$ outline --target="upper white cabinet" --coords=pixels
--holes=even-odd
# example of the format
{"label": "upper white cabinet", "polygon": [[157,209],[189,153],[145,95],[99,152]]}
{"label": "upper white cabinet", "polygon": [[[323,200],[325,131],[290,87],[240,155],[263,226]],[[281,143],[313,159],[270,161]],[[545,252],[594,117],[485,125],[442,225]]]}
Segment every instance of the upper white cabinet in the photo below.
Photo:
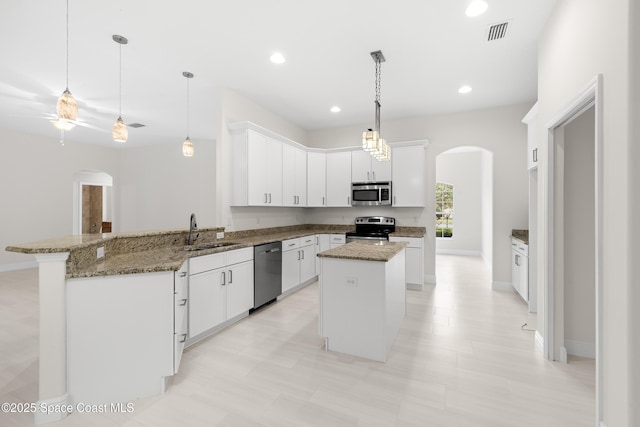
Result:
{"label": "upper white cabinet", "polygon": [[315,152],[307,152],[307,207],[322,207],[326,206],[326,175],[327,167],[326,162],[327,156],[325,153]]}
{"label": "upper white cabinet", "polygon": [[351,171],[352,161],[352,154],[349,150],[344,152],[331,152],[326,154],[326,170],[329,172],[326,176],[326,187],[327,207],[351,207],[351,193],[352,175]]}
{"label": "upper white cabinet", "polygon": [[303,207],[307,205],[307,153],[300,148],[285,144],[282,145],[282,154],[283,176],[282,182],[283,192],[283,206],[299,207]]}
{"label": "upper white cabinet", "polygon": [[536,103],[522,120],[523,123],[527,124],[527,165],[528,169],[533,169],[537,167],[538,159],[538,139],[539,135],[538,116],[538,104]]}
{"label": "upper white cabinet", "polygon": [[425,207],[424,167],[425,159],[424,145],[413,145],[411,146],[400,146],[392,148],[392,205],[395,207]]}
{"label": "upper white cabinet", "polygon": [[368,153],[362,150],[355,150],[351,152],[352,158],[352,168],[351,170],[352,182],[386,182],[391,181],[391,162],[378,161]]}
{"label": "upper white cabinet", "polygon": [[257,132],[251,129],[246,129],[235,133],[233,138],[232,159],[232,206],[282,206],[283,162],[282,143],[270,137]]}

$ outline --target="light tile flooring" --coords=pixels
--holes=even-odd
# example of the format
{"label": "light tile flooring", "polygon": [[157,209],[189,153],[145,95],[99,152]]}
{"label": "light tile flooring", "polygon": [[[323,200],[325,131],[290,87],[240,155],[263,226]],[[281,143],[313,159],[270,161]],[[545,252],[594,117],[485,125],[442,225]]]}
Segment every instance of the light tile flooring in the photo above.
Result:
{"label": "light tile flooring", "polygon": [[[525,304],[513,293],[491,291],[489,274],[479,258],[444,255],[437,258],[438,286],[427,285],[424,291],[409,291],[407,297],[408,313],[386,364],[323,351],[323,341],[317,336],[317,284],[312,285],[252,316],[185,352],[179,374],[172,378],[165,395],[133,401],[134,413],[74,414],[51,426],[154,426],[226,426],[233,427],[278,426],[355,426],[540,427],[545,426],[574,427],[595,425],[594,400],[594,360],[573,358],[567,365],[545,361],[534,349],[533,333],[521,330],[522,323],[535,326],[535,316],[528,314]],[[37,402],[37,270],[24,270],[0,274],[0,402]],[[32,414],[0,414],[0,426],[24,426],[33,424]]]}

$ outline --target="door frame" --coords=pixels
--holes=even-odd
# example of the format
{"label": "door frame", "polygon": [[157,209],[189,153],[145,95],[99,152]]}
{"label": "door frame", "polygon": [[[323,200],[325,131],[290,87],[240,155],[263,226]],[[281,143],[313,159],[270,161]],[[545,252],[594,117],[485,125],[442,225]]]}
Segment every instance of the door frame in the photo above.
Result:
{"label": "door frame", "polygon": [[73,200],[72,231],[73,235],[78,235],[82,234],[82,189],[83,185],[103,186],[103,206],[106,202],[106,209],[103,209],[103,216],[112,217],[113,213],[113,204],[106,201],[113,198],[111,194],[105,194],[105,187],[109,188],[113,188],[113,177],[106,173],[99,171],[94,171],[84,170],[75,173],[73,177]]}
{"label": "door frame", "polygon": [[558,327],[564,327],[557,324],[554,313],[562,302],[556,297],[555,270],[563,266],[555,266],[555,251],[556,235],[554,227],[555,213],[556,182],[555,171],[556,156],[555,152],[556,142],[555,131],[579,116],[593,106],[595,110],[595,160],[594,164],[595,180],[595,289],[596,341],[595,345],[596,385],[596,417],[598,425],[602,419],[603,352],[602,327],[602,288],[603,278],[602,270],[603,264],[602,235],[602,200],[603,107],[602,91],[603,79],[602,75],[598,74],[587,84],[581,92],[562,109],[546,124],[547,136],[547,161],[546,166],[547,184],[545,226],[546,230],[545,253],[546,270],[544,279],[545,283],[544,314],[545,319],[544,326],[543,353],[548,360],[555,360],[554,355],[560,350],[554,340],[558,332]]}

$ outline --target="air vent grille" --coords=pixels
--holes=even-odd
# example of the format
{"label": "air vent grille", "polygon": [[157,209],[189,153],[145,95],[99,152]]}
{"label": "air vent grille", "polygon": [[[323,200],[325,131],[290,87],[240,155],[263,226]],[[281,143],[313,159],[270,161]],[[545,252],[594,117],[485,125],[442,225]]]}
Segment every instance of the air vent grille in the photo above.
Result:
{"label": "air vent grille", "polygon": [[146,125],[139,123],[131,123],[126,126],[133,128],[138,128],[145,127]]}
{"label": "air vent grille", "polygon": [[488,28],[488,32],[487,41],[493,41],[498,40],[504,38],[507,34],[507,30],[509,23],[508,21],[492,25]]}

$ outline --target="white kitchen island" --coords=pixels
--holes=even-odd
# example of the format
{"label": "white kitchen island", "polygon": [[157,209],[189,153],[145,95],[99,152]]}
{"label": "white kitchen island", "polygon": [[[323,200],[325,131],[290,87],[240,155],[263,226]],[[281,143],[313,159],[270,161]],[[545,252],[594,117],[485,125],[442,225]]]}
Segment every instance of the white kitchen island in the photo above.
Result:
{"label": "white kitchen island", "polygon": [[405,242],[387,242],[356,241],[351,243],[320,253],[319,298],[319,333],[325,340],[327,350],[343,353],[382,362],[386,362],[402,321],[406,313],[405,256]]}

